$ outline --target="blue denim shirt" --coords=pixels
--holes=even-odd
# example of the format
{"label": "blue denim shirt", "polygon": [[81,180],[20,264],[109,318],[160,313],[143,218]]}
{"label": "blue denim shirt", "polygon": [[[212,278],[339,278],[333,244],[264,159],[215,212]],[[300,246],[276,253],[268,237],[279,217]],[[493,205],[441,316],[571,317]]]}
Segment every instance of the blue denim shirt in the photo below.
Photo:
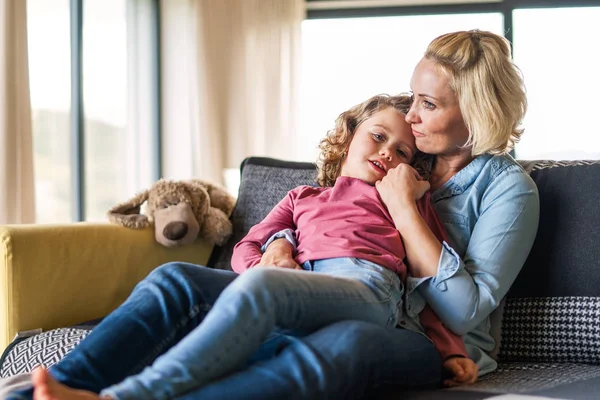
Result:
{"label": "blue denim shirt", "polygon": [[416,317],[427,301],[447,327],[463,337],[470,358],[479,365],[480,375],[494,371],[498,363],[489,355],[496,345],[491,332],[490,315],[499,305],[520,271],[532,247],[537,231],[539,216],[539,196],[535,183],[511,156],[482,155],[476,158],[441,187],[432,193],[432,202],[447,231],[450,243],[443,243],[436,276],[423,278],[407,278],[406,315],[413,321],[419,321]]}
{"label": "blue denim shirt", "polygon": [[[443,242],[436,276],[421,278],[407,277],[405,309],[400,322],[403,327],[423,333],[418,316],[426,302],[430,304],[444,324],[455,333],[462,335],[470,358],[478,364],[481,376],[496,369],[497,363],[490,355],[495,346],[495,340],[491,332],[490,315],[499,305],[520,271],[534,242],[539,220],[539,198],[536,184],[511,156],[481,155],[460,171],[441,187],[432,193],[432,202],[447,231],[450,243]],[[276,234],[263,246],[263,250],[276,237],[284,237],[295,244],[293,232],[282,231]]]}

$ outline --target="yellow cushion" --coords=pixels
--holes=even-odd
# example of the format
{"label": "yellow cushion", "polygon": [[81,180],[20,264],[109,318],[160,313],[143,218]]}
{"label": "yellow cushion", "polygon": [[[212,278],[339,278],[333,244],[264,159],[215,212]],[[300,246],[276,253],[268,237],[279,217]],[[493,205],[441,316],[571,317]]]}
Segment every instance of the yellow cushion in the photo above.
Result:
{"label": "yellow cushion", "polygon": [[69,325],[104,316],[123,302],[136,284],[152,270],[162,264],[171,261],[182,261],[205,265],[213,248],[202,241],[169,250],[155,242],[153,229],[135,230],[110,224],[88,223],[76,223],[60,225],[14,225],[0,226],[2,264],[0,268],[0,348],[4,348],[13,338],[17,332],[36,328],[49,329]]}

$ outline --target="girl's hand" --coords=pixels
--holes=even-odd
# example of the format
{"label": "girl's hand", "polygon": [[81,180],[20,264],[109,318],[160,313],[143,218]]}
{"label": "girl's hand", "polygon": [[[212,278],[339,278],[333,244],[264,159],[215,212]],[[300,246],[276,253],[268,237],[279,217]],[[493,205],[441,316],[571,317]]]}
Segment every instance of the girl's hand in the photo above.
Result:
{"label": "girl's hand", "polygon": [[446,360],[443,365],[446,370],[453,374],[453,379],[448,379],[444,381],[444,386],[451,387],[472,384],[476,382],[478,378],[478,366],[470,358],[454,357]]}
{"label": "girl's hand", "polygon": [[401,164],[396,167],[388,171],[386,175],[381,181],[377,181],[375,185],[383,202],[390,210],[397,206],[401,206],[409,203],[413,203],[420,198],[429,190],[430,186],[428,181],[422,180],[420,176],[414,168],[407,164]]}
{"label": "girl's hand", "polygon": [[293,257],[293,245],[286,240],[282,238],[273,241],[267,248],[263,254],[259,263],[254,267],[264,267],[266,266],[293,269],[302,269],[296,262]]}

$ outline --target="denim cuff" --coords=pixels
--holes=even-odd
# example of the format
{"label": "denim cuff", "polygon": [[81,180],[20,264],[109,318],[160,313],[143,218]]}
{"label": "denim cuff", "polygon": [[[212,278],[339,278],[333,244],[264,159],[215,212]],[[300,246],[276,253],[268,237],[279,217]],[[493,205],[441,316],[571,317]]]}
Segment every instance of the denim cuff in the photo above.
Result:
{"label": "denim cuff", "polygon": [[434,276],[417,278],[409,276],[407,276],[407,294],[411,293],[423,283],[431,279],[431,285],[442,291],[446,291],[447,289],[446,280],[450,278],[457,273],[461,266],[461,258],[447,242],[443,241],[442,244],[442,249],[438,264],[437,274]]}
{"label": "denim cuff", "polygon": [[444,241],[442,244],[442,250],[438,266],[438,273],[432,280],[431,285],[442,291],[447,291],[447,285],[445,281],[455,275],[461,267],[462,261],[460,257],[450,245]]}
{"label": "denim cuff", "polygon": [[[144,390],[134,382],[134,380],[130,377],[117,384],[108,387],[100,391],[99,396],[101,397],[105,396],[109,397],[114,400],[133,400],[143,398],[149,398],[150,393]],[[158,399],[161,397],[152,397]]]}
{"label": "denim cuff", "polygon": [[292,244],[294,251],[296,250],[297,246],[296,238],[295,233],[292,229],[285,229],[272,235],[262,247],[261,246],[261,251],[264,253],[269,245],[276,239],[285,238],[288,242]]}
{"label": "denim cuff", "polygon": [[126,400],[124,399],[115,393],[115,391],[111,389],[113,387],[111,387],[101,390],[98,396],[103,397],[108,397],[114,400]]}

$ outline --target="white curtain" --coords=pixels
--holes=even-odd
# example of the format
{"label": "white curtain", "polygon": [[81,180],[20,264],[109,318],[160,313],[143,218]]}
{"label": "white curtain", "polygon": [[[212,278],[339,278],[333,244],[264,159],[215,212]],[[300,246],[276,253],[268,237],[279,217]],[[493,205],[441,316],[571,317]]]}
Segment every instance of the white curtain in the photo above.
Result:
{"label": "white curtain", "polygon": [[34,182],[31,125],[31,110],[29,92],[28,59],[27,50],[27,13],[25,0],[0,0],[0,58],[0,123],[0,224],[33,223],[35,219]]}
{"label": "white curtain", "polygon": [[[300,63],[300,26],[305,14],[305,0],[195,0],[187,1],[163,2],[163,7],[167,7],[164,30],[163,55],[168,58],[163,65],[165,101],[163,105],[165,116],[164,125],[166,156],[165,164],[167,175],[177,176],[188,171],[200,178],[223,182],[223,169],[238,167],[243,158],[251,155],[295,159],[293,145],[296,136],[299,89]],[[189,18],[181,18],[187,8]],[[182,120],[188,112],[191,117]]]}

